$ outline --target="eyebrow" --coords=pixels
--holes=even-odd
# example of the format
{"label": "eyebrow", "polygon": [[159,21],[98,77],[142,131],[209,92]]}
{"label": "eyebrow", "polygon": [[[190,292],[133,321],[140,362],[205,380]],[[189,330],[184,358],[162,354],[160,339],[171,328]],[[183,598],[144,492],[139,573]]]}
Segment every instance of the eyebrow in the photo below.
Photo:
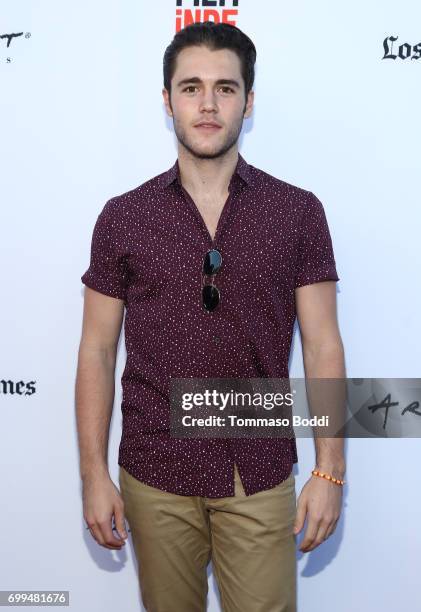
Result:
{"label": "eyebrow", "polygon": [[[234,79],[219,79],[216,81],[216,85],[228,85],[236,88],[240,88],[240,85],[238,81]],[[177,83],[177,87],[181,87],[188,84],[193,83],[202,83],[202,80],[198,77],[192,77],[190,78],[186,78],[182,80]]]}

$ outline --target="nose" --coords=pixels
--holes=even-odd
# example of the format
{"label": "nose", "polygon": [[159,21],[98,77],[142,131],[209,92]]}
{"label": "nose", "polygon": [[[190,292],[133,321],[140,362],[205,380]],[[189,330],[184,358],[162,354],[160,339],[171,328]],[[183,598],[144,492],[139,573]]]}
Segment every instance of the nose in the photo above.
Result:
{"label": "nose", "polygon": [[212,88],[204,88],[202,96],[200,102],[200,111],[214,111],[218,109],[217,104],[215,93]]}

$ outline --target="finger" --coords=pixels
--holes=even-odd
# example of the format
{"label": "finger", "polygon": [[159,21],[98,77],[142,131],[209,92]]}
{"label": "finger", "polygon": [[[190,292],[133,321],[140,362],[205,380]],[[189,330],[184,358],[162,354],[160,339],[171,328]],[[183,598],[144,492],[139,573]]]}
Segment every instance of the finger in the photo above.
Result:
{"label": "finger", "polygon": [[327,530],[328,524],[327,524],[322,521],[319,526],[318,530],[314,539],[310,546],[309,546],[307,550],[308,552],[315,549],[317,547],[327,538],[327,534],[326,536]]}
{"label": "finger", "polygon": [[122,544],[121,539],[114,536],[111,525],[111,516],[110,519],[101,521],[98,524],[102,539],[104,543],[103,545],[109,548],[116,549],[116,548],[120,549],[124,545],[124,541]]}
{"label": "finger", "polygon": [[89,529],[93,538],[95,539],[98,544],[103,545],[104,545],[103,539],[99,529],[96,524],[89,524]]}
{"label": "finger", "polygon": [[337,520],[333,520],[327,531],[325,538],[326,539],[330,537],[335,531],[338,522],[338,518]]}
{"label": "finger", "polygon": [[321,519],[310,516],[308,518],[308,523],[304,538],[303,539],[299,548],[302,552],[307,552],[315,539],[318,531]]}
{"label": "finger", "polygon": [[114,511],[114,515],[115,527],[120,538],[124,540],[128,537],[125,524],[124,510],[124,506],[121,504],[116,504]]}
{"label": "finger", "polygon": [[304,524],[306,515],[306,504],[302,499],[300,495],[297,502],[297,508],[296,515],[294,523],[294,534],[298,534],[301,530]]}

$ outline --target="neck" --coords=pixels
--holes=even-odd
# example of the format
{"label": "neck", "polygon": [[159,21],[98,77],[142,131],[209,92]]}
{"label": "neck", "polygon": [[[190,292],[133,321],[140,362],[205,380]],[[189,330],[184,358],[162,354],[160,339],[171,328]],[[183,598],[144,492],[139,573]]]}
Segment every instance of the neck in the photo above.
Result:
{"label": "neck", "polygon": [[214,159],[201,159],[194,156],[183,147],[179,147],[178,156],[178,161],[181,181],[186,190],[192,193],[200,195],[223,195],[227,193],[229,184],[237,164],[238,160],[238,147],[232,147],[226,154]]}

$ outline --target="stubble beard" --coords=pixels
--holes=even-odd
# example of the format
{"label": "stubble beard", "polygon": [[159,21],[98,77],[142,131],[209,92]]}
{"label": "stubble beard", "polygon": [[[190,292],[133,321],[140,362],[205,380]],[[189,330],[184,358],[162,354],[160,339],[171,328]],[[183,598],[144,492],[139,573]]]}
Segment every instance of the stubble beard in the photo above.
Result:
{"label": "stubble beard", "polygon": [[223,142],[215,147],[214,151],[203,151],[196,147],[188,135],[186,130],[182,127],[173,113],[173,123],[174,129],[178,142],[194,157],[201,159],[216,159],[226,154],[238,141],[242,128],[244,117],[240,117],[230,128]]}

